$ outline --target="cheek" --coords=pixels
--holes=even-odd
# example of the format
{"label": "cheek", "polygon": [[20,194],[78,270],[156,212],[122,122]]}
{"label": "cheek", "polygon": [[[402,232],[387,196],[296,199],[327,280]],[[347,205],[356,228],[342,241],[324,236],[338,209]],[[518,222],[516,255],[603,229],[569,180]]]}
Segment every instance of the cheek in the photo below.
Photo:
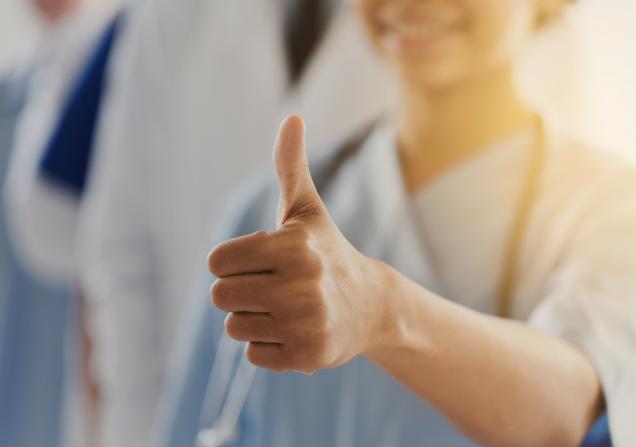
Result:
{"label": "cheek", "polygon": [[432,87],[451,84],[465,78],[491,70],[495,67],[512,62],[533,30],[535,15],[535,0],[442,0],[450,2],[461,11],[467,21],[467,30],[440,50],[418,55],[399,55],[387,53],[381,44],[382,33],[377,21],[378,13],[390,3],[398,0],[351,0],[359,10],[360,16],[372,44],[389,65],[396,69],[402,79],[409,83],[414,82],[424,84]]}
{"label": "cheek", "polygon": [[471,6],[471,13],[474,18],[473,42],[476,56],[482,59],[485,65],[489,62],[497,63],[512,62],[516,56],[523,48],[527,40],[533,34],[535,19],[535,0],[464,0]]}
{"label": "cheek", "polygon": [[381,4],[388,0],[349,0],[357,10],[359,18],[367,35],[367,36],[374,46],[377,46],[380,39],[380,31],[377,24],[376,19],[378,11],[381,7]]}

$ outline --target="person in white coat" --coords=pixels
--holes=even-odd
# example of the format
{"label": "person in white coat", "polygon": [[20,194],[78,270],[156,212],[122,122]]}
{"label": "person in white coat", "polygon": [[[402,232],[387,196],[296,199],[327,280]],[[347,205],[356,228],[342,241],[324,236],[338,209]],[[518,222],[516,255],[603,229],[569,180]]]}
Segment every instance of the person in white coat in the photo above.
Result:
{"label": "person in white coat", "polygon": [[[13,153],[3,196],[11,212],[9,222],[20,255],[25,265],[39,278],[60,283],[67,283],[74,278],[77,264],[75,256],[75,231],[77,227],[77,198],[75,192],[59,186],[41,173],[41,159],[74,85],[104,28],[114,13],[116,2],[105,1],[101,4],[92,3],[67,16],[63,17],[48,36],[38,56],[38,67],[30,84],[27,100],[17,126]],[[43,1],[44,8],[53,8],[53,1]]]}
{"label": "person in white coat", "polygon": [[[171,0],[147,1],[131,24],[131,38],[119,55],[111,80],[111,91],[105,107],[98,148],[82,213],[82,286],[93,301],[96,320],[96,352],[103,398],[102,446],[148,445],[169,363],[176,327],[188,303],[184,291],[190,285],[193,269],[205,256],[206,229],[232,188],[269,157],[269,150],[261,143],[274,135],[272,126],[290,110],[301,110],[315,130],[308,138],[317,146],[331,145],[385,109],[390,86],[380,65],[365,44],[358,21],[348,5],[330,1],[239,0],[206,2],[175,2]],[[360,79],[355,70],[363,70],[367,75]]]}
{"label": "person in white coat", "polygon": [[[25,108],[20,117],[3,195],[6,202],[7,222],[16,256],[30,276],[46,283],[55,284],[64,289],[64,300],[51,294],[49,303],[44,303],[45,296],[40,297],[38,305],[31,305],[32,318],[36,319],[40,312],[48,313],[48,325],[33,322],[38,327],[29,327],[26,320],[13,315],[8,316],[25,333],[36,335],[48,327],[52,343],[54,330],[66,335],[63,349],[68,353],[65,371],[65,411],[56,410],[56,414],[65,416],[62,431],[64,435],[63,446],[89,445],[95,410],[95,388],[87,367],[90,354],[90,344],[84,328],[84,307],[76,289],[76,272],[75,241],[79,204],[81,197],[82,151],[90,146],[91,127],[101,88],[101,65],[112,40],[110,22],[117,8],[117,1],[83,2],[41,0],[35,3],[55,22],[45,36],[27,92]],[[16,309],[26,308],[35,297],[12,296]],[[15,352],[28,352],[28,338],[24,338],[25,346],[15,346]],[[59,386],[52,385],[47,393],[60,392]],[[56,308],[55,313],[48,310],[49,306]],[[40,392],[42,399],[48,394]],[[56,377],[51,367],[51,377]]]}
{"label": "person in white coat", "polygon": [[[274,174],[249,184],[225,211],[217,246],[210,253],[207,266],[216,281],[201,278],[199,307],[189,316],[188,347],[162,445],[293,447],[345,446],[480,445],[523,446],[633,445],[636,441],[636,367],[634,360],[636,341],[636,169],[623,160],[589,147],[554,128],[522,100],[513,76],[516,59],[529,39],[566,8],[566,1],[446,0],[357,0],[371,43],[393,70],[402,92],[395,114],[380,120],[361,136],[308,165],[303,122],[298,116],[285,120],[274,149]],[[600,440],[591,434],[599,420],[609,436]]]}

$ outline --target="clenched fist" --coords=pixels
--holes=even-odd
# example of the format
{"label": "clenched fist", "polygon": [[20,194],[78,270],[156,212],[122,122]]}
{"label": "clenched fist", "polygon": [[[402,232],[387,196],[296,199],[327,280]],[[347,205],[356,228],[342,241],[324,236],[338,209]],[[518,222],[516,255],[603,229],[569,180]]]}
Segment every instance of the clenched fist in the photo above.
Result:
{"label": "clenched fist", "polygon": [[359,253],[342,235],[329,215],[316,190],[310,174],[304,144],[304,122],[298,117],[290,117],[282,124],[275,149],[274,158],[280,191],[277,231],[259,232],[222,243],[209,254],[209,269],[219,279],[212,285],[211,294],[214,305],[227,312],[226,330],[233,339],[247,342],[246,355],[254,365],[275,371],[298,371],[309,374],[321,369],[339,366],[356,356],[380,348],[391,325],[391,308],[382,290],[386,286],[384,265]]}

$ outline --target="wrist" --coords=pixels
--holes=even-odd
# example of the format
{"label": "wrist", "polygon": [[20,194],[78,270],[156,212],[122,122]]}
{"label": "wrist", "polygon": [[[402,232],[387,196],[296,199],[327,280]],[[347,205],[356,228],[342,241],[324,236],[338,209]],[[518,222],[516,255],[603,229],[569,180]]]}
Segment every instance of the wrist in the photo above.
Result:
{"label": "wrist", "polygon": [[369,258],[371,275],[372,279],[369,283],[371,287],[369,295],[375,304],[377,311],[369,330],[369,342],[362,354],[367,357],[389,350],[404,348],[407,344],[406,339],[407,332],[406,327],[405,309],[401,302],[403,295],[400,291],[402,278],[393,268],[378,260]]}
{"label": "wrist", "polygon": [[382,315],[378,318],[374,336],[369,338],[373,341],[362,355],[378,365],[385,368],[400,359],[411,358],[414,354],[421,358],[428,358],[433,359],[437,350],[433,341],[434,337],[434,317],[440,310],[437,305],[439,301],[435,295],[404,277],[387,264],[374,260],[376,269],[375,284],[379,299],[383,304]]}

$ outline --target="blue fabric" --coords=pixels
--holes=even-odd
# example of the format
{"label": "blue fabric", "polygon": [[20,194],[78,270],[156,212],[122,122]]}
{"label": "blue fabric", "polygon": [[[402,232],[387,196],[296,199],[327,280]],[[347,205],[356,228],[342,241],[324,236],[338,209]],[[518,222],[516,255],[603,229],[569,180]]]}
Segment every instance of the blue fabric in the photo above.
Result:
{"label": "blue fabric", "polygon": [[[11,248],[3,213],[0,207],[0,446],[15,447],[60,447],[59,441],[62,423],[65,369],[65,349],[70,316],[71,299],[68,291],[49,288],[31,278],[19,264]],[[25,76],[20,82],[0,83],[0,185],[4,181],[16,120],[24,100],[27,81]]]}
{"label": "blue fabric", "polygon": [[[73,305],[70,291],[62,289],[51,289],[33,279],[20,265],[12,249],[4,220],[0,211],[0,446],[15,447],[61,447],[66,369],[69,362],[65,351],[70,344]],[[71,91],[58,123],[45,149],[40,168],[42,175],[79,196],[84,189],[104,87],[105,72],[120,21],[117,16],[105,31]],[[4,181],[16,120],[24,101],[27,79],[19,85],[0,86],[0,183]]]}
{"label": "blue fabric", "polygon": [[609,421],[607,413],[598,419],[591,429],[581,447],[612,447],[613,444],[611,438],[609,427]]}
{"label": "blue fabric", "polygon": [[[250,447],[395,446],[409,446],[424,445],[454,447],[473,447],[475,443],[461,435],[430,406],[400,385],[376,366],[361,358],[356,358],[339,368],[320,371],[310,377],[297,374],[277,374],[260,370],[250,391],[239,425],[241,436],[231,447]],[[201,298],[189,314],[189,325],[178,346],[183,356],[176,364],[182,369],[175,374],[173,386],[169,391],[172,401],[171,411],[160,425],[160,447],[193,446],[199,429],[203,400],[211,369],[226,315],[210,306],[208,294],[210,279],[206,273],[201,278]],[[311,172],[317,185],[324,185],[322,197],[330,211],[340,210],[340,214],[332,213],[347,239],[357,247],[397,268],[400,259],[392,257],[391,253],[402,255],[400,242],[409,241],[401,227],[391,232],[379,232],[370,212],[369,195],[348,196],[347,207],[341,206],[345,200],[337,193],[344,186],[330,168],[337,155]],[[235,214],[220,226],[220,231],[214,243],[259,230],[272,230],[279,190],[271,184],[258,186],[250,185],[251,194],[231,200]],[[379,170],[373,180],[365,170],[361,181],[375,181],[383,188],[392,187]],[[360,166],[376,168],[383,159],[373,160],[352,156]],[[418,258],[409,256],[402,265],[414,264],[414,271],[422,271]],[[604,447],[611,444],[592,443],[596,426],[583,447]],[[378,234],[386,234],[386,245],[379,243],[374,253],[372,244],[378,241]],[[340,170],[350,177],[358,174],[350,166]],[[410,277],[422,284],[428,284],[414,273]],[[339,220],[343,212],[356,218]],[[598,425],[601,429],[608,426],[601,420]],[[346,183],[353,191],[359,186]],[[226,218],[228,213],[220,213]],[[361,227],[360,222],[368,223]]]}
{"label": "blue fabric", "polygon": [[103,34],[92,55],[72,90],[67,103],[62,112],[61,117],[45,150],[41,162],[40,171],[46,178],[78,195],[84,190],[93,149],[94,138],[99,118],[100,106],[105,88],[105,77],[112,49],[117,36],[122,16],[117,16],[109,25]]}
{"label": "blue fabric", "polygon": [[[456,431],[431,407],[399,384],[379,368],[362,358],[356,358],[342,367],[320,371],[310,377],[299,374],[275,374],[260,370],[251,389],[239,424],[241,437],[231,446],[236,447],[410,446],[419,445],[437,445],[449,447],[472,447],[477,445]],[[182,370],[174,377],[175,383],[170,391],[173,408],[166,421],[162,421],[159,446],[168,447],[193,446],[197,435],[202,407],[202,400],[210,375],[210,369],[216,354],[215,348],[223,328],[224,314],[212,308],[207,298],[196,301],[191,313],[188,328],[178,348],[185,355],[178,364]],[[219,241],[260,229],[269,230],[274,223],[278,191],[273,183],[268,186],[251,186],[249,195],[232,201],[236,217],[221,225]],[[361,198],[352,213],[368,209],[367,202]],[[209,290],[209,276],[204,275],[201,290]],[[318,184],[322,183],[323,175],[319,173],[313,177]],[[324,197],[328,206],[332,204],[329,199],[337,196]],[[374,226],[368,225],[369,234],[374,234]]]}

